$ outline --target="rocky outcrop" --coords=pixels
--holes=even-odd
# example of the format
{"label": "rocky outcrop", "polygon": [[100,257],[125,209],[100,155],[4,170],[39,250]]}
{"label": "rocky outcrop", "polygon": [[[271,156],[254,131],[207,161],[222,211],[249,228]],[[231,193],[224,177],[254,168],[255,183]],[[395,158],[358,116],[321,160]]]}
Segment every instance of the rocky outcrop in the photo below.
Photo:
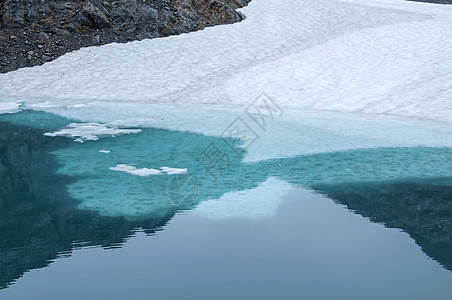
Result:
{"label": "rocky outcrop", "polygon": [[244,17],[236,9],[247,5],[251,0],[106,0],[53,0],[49,1],[33,0],[0,0],[0,72],[7,72],[22,67],[38,65],[55,58],[67,52],[86,46],[99,45],[114,42],[122,42],[167,36],[203,29],[208,26],[233,23],[241,21]]}

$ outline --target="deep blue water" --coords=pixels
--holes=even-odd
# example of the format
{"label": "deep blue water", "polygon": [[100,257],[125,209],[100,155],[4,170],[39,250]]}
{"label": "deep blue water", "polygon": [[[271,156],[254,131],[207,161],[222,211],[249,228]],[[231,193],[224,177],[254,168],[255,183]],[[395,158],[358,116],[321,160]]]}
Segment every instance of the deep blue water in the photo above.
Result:
{"label": "deep blue water", "polygon": [[[142,133],[110,137],[79,143],[65,137],[47,137],[43,133],[56,130],[74,121],[41,112],[25,111],[17,114],[0,115],[0,260],[0,298],[60,299],[71,285],[80,286],[74,295],[143,298],[155,295],[163,299],[266,299],[307,297],[313,299],[383,299],[399,299],[407,294],[413,299],[449,299],[452,293],[452,149],[423,147],[362,149],[314,154],[249,163],[242,162],[247,152],[234,141],[187,132],[142,127]],[[218,199],[230,192],[243,192],[257,188],[270,177],[292,184],[293,189],[274,216],[262,219],[234,218],[213,222],[188,212],[207,199]],[[142,168],[157,168],[165,166],[188,169],[188,175],[165,175],[141,177],[110,170],[120,163]],[[83,278],[91,278],[88,284]]]}

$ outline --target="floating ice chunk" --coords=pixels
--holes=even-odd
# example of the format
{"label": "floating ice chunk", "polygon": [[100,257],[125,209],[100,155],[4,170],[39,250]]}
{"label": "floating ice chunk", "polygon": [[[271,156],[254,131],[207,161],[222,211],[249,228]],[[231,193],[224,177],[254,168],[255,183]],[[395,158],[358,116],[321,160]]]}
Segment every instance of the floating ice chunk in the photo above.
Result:
{"label": "floating ice chunk", "polygon": [[13,102],[0,102],[0,114],[11,113],[16,113],[20,111],[20,107],[21,103]]}
{"label": "floating ice chunk", "polygon": [[164,172],[168,174],[169,175],[178,175],[187,174],[187,171],[189,171],[185,168],[176,168],[164,167],[159,168]]}
{"label": "floating ice chunk", "polygon": [[100,153],[109,153],[112,151],[106,150],[99,150]]}
{"label": "floating ice chunk", "polygon": [[138,169],[136,167],[123,164],[120,164],[115,167],[111,167],[108,169],[115,171],[119,171],[127,173],[133,175],[145,177],[146,176],[156,175],[160,175],[162,174],[161,170],[144,168]]}
{"label": "floating ice chunk", "polygon": [[[178,175],[187,174],[187,169],[163,167],[159,168],[162,170],[152,169],[147,168],[137,169],[136,167],[124,164],[120,164],[115,167],[111,167],[108,169],[115,171],[119,171],[134,175],[141,176],[159,175],[163,174],[163,172],[167,173],[169,175]],[[105,153],[109,153],[110,151],[106,152],[102,152]],[[98,152],[104,151],[106,150],[101,150]]]}
{"label": "floating ice chunk", "polygon": [[43,135],[53,137],[58,136],[63,136],[73,138],[79,142],[83,142],[89,140],[97,140],[101,137],[106,136],[113,136],[123,134],[139,133],[142,130],[138,129],[125,129],[116,127],[111,125],[98,123],[71,123],[65,128],[55,132],[47,132]]}

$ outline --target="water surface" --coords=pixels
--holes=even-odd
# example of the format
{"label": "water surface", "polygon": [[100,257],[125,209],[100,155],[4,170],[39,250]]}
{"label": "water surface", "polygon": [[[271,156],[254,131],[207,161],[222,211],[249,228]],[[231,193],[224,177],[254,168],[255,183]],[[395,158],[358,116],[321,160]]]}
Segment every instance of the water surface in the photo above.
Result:
{"label": "water surface", "polygon": [[[98,140],[79,143],[65,137],[44,136],[76,121],[41,112],[24,111],[15,115],[0,115],[0,287],[0,296],[9,299],[59,299],[72,290],[74,296],[92,298],[101,295],[114,299],[125,297],[147,298],[151,295],[165,299],[264,299],[305,297],[316,299],[349,299],[376,298],[448,299],[452,292],[452,148],[418,147],[363,148],[246,162],[246,151],[236,141],[184,131],[144,128],[137,134],[105,136]],[[140,168],[159,168],[165,166],[189,169],[186,175],[137,176],[109,169],[120,163]]]}

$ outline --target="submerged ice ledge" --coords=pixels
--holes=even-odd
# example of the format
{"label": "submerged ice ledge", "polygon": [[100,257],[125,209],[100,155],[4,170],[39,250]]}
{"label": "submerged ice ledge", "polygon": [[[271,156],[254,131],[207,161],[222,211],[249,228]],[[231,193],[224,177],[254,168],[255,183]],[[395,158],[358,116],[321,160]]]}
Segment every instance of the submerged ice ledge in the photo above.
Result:
{"label": "submerged ice ledge", "polygon": [[0,114],[11,113],[16,113],[20,111],[20,109],[21,103],[15,102],[1,102],[0,100]]}
{"label": "submerged ice ledge", "polygon": [[[285,188],[280,189],[281,185],[305,188],[312,188],[320,185],[375,181],[381,182],[408,179],[418,180],[442,178],[449,184],[452,177],[452,152],[450,147],[438,148],[428,147],[384,148],[378,147],[372,148],[310,154],[305,152],[316,150],[334,149],[339,146],[359,148],[368,145],[387,145],[393,139],[387,136],[388,128],[402,135],[410,141],[414,138],[416,143],[433,142],[432,138],[451,143],[450,131],[441,132],[436,128],[422,132],[414,127],[399,128],[390,126],[383,131],[387,133],[379,137],[378,126],[368,125],[364,131],[366,123],[344,121],[340,126],[328,119],[321,119],[314,123],[312,119],[308,119],[310,126],[296,126],[292,128],[296,134],[301,132],[305,143],[290,144],[295,150],[305,154],[290,157],[278,158],[278,152],[272,152],[272,148],[266,150],[265,144],[258,145],[263,152],[254,153],[261,159],[265,155],[274,159],[246,161],[247,150],[233,148],[221,138],[185,131],[176,131],[145,127],[139,135],[124,135],[91,143],[69,143],[68,147],[53,152],[60,166],[58,173],[78,179],[68,185],[68,191],[73,198],[80,200],[79,209],[94,210],[105,216],[125,216],[128,220],[168,216],[179,210],[192,209],[207,200],[206,208],[213,218],[220,219],[228,216],[259,217],[271,215],[284,193]],[[279,131],[272,135],[269,129],[268,146],[295,140]],[[254,190],[270,179],[270,183],[262,185],[282,193],[259,192],[253,197]],[[212,149],[216,153],[223,153],[226,160],[211,160]],[[254,203],[242,202],[240,196],[250,192],[246,199]],[[186,170],[164,167],[169,166],[184,166]],[[109,153],[99,153],[99,149],[108,149]],[[349,125],[357,131],[346,130]],[[325,131],[332,126],[335,131]],[[156,176],[165,173],[172,176]],[[323,145],[319,142],[329,142]]]}

